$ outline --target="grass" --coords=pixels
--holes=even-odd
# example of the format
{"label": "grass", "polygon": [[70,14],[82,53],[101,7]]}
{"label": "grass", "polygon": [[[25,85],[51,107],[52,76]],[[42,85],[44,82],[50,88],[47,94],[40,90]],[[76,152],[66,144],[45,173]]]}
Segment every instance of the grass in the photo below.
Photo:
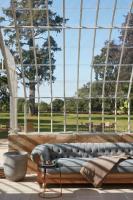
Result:
{"label": "grass", "polygon": [[[40,131],[43,132],[50,132],[51,124],[51,122],[50,113],[41,113],[40,118]],[[63,114],[59,113],[54,113],[53,116],[53,131],[56,132],[60,131],[59,132],[64,130],[64,125],[63,127],[64,122],[64,118]],[[117,120],[117,121],[118,132],[125,132],[127,131],[128,123],[128,119],[127,115],[118,115]],[[76,128],[77,118],[76,114],[67,114],[66,119],[66,125],[67,123],[66,130],[69,131],[76,131]],[[79,131],[86,131],[88,132],[87,128],[85,126],[81,125],[81,123],[84,124],[88,122],[88,114],[79,114]],[[0,116],[0,125],[2,125],[4,127],[3,125],[9,124],[9,114],[7,113],[1,113]],[[38,120],[37,116],[28,116],[28,122],[33,124],[35,131],[37,131],[38,122],[37,118]],[[97,124],[102,122],[102,118],[101,114],[93,114],[92,116],[92,120],[94,124]],[[24,118],[22,113],[19,113],[18,116],[18,125],[23,127],[24,123]],[[0,138],[7,138],[8,132],[9,131],[3,128],[4,129],[0,129]],[[106,114],[105,117],[105,122],[109,121],[109,122],[113,123],[114,121],[114,115],[110,115]],[[133,132],[133,125],[132,120],[133,122],[133,116],[131,116],[131,129]]]}

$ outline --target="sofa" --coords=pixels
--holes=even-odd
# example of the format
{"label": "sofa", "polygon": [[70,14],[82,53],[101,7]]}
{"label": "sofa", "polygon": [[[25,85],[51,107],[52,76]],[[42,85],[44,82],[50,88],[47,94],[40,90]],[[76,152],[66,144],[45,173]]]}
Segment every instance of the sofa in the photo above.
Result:
{"label": "sofa", "polygon": [[[43,170],[39,167],[41,162],[42,163],[53,163],[53,162],[57,164],[57,168],[51,168],[47,169],[48,182],[51,183],[58,183],[59,181],[59,174],[61,169],[61,175],[62,183],[88,183],[89,181],[84,178],[80,173],[81,166],[82,168],[86,162],[87,161],[92,160],[97,157],[103,156],[108,156],[119,155],[124,153],[132,157],[133,156],[133,143],[129,143],[119,142],[115,143],[107,142],[104,143],[66,143],[48,144],[44,144],[38,145],[32,150],[31,155],[32,160],[36,163],[38,168],[37,173],[37,180],[40,186],[42,186],[43,182]],[[111,171],[107,176],[104,181],[104,183],[133,183],[133,158],[129,158],[120,162],[114,167],[113,167]]]}

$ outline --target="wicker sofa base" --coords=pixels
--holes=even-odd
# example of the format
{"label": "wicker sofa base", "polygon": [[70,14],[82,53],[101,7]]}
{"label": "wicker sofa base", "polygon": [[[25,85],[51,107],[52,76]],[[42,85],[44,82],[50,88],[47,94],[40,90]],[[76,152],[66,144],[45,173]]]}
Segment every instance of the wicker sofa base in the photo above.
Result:
{"label": "wicker sofa base", "polygon": [[5,178],[4,170],[3,167],[0,167],[0,179]]}
{"label": "wicker sofa base", "polygon": [[[132,183],[133,185],[133,173],[111,173],[109,174],[108,174],[104,181],[104,183],[111,184],[130,184]],[[73,173],[75,174],[62,174],[61,177],[62,184],[86,184],[90,183],[89,181],[85,179],[82,175],[78,173]],[[47,183],[51,184],[56,183],[60,183],[59,174],[47,174]],[[43,174],[42,177],[39,178],[42,183],[43,181]]]}

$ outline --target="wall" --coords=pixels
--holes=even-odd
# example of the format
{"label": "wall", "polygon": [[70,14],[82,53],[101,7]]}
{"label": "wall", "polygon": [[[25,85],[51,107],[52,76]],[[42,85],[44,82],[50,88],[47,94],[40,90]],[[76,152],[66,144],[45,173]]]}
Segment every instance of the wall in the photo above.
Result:
{"label": "wall", "polygon": [[[9,151],[17,150],[22,151],[27,151],[30,155],[30,153],[35,146],[39,144],[48,143],[61,143],[82,142],[80,143],[87,142],[114,142],[112,143],[119,142],[133,142],[133,134],[58,134],[60,133],[56,134],[44,133],[46,134],[27,134],[29,135],[23,134],[12,134],[8,136],[9,144]],[[36,166],[29,158],[28,166],[28,170],[29,174],[31,171],[32,173],[36,171]]]}

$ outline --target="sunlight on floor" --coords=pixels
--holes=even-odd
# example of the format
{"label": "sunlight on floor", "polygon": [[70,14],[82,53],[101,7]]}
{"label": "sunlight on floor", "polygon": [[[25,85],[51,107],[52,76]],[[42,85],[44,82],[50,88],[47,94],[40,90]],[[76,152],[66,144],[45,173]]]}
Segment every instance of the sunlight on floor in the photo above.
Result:
{"label": "sunlight on floor", "polygon": [[[62,197],[54,199],[71,200],[69,199],[76,200],[125,200],[129,200],[133,199],[133,191],[132,186],[127,185],[117,186],[115,185],[105,186],[102,188],[98,189],[85,186],[83,188],[83,185],[78,186],[74,185],[64,185],[63,188],[63,193]],[[38,194],[41,191],[38,185],[35,181],[35,177],[29,176],[27,177],[26,177],[24,181],[20,182],[12,182],[8,180],[4,179],[0,179],[0,200],[13,200],[11,199],[18,200],[34,200],[41,199]],[[52,190],[57,191],[59,190],[58,186],[51,186]]]}

